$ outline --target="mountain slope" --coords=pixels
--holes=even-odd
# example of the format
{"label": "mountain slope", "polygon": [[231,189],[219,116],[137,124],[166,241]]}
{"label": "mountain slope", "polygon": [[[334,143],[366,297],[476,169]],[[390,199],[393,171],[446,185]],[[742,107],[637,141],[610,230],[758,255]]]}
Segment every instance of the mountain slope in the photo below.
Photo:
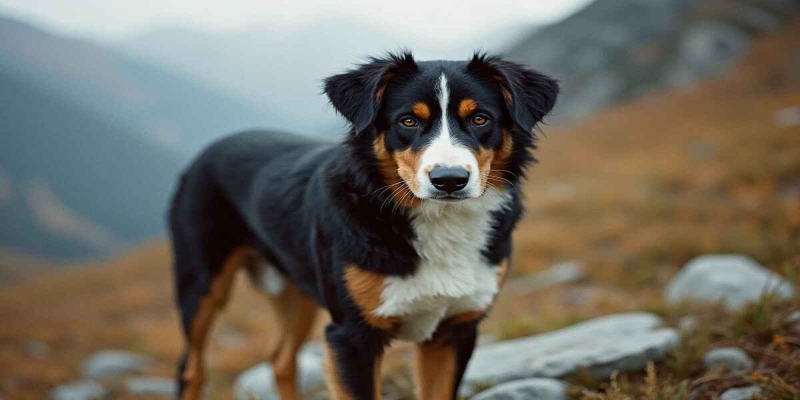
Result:
{"label": "mountain slope", "polygon": [[562,94],[552,116],[554,121],[573,121],[618,103],[636,98],[646,93],[673,86],[683,86],[720,75],[744,53],[753,37],[761,32],[778,28],[787,17],[800,10],[800,4],[793,0],[712,0],[706,1],[676,0],[652,1],[624,0],[597,0],[582,10],[559,22],[532,32],[505,52],[510,58],[534,66],[559,78],[562,84]]}
{"label": "mountain slope", "polygon": [[[49,94],[58,96],[93,114],[126,128],[131,132],[139,132],[156,143],[177,149],[186,155],[192,155],[211,140],[229,132],[255,126],[279,126],[278,116],[246,102],[208,88],[184,77],[133,59],[110,49],[88,42],[55,36],[25,23],[0,16],[0,69],[23,80]],[[204,53],[205,58],[212,58],[214,53]]]}
{"label": "mountain slope", "polygon": [[108,254],[122,246],[147,239],[163,231],[163,216],[168,197],[183,160],[175,154],[146,141],[135,133],[92,115],[78,107],[52,96],[5,72],[0,70],[0,138],[0,179],[4,188],[0,197],[0,246],[43,256],[62,259],[79,258]]}

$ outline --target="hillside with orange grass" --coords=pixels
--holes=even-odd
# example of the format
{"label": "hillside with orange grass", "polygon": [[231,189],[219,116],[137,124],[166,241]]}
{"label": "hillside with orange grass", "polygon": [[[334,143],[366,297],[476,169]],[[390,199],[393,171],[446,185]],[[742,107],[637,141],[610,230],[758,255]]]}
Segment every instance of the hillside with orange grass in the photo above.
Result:
{"label": "hillside with orange grass", "polygon": [[[727,77],[692,89],[655,96],[569,127],[545,129],[538,152],[540,164],[532,169],[525,189],[529,210],[517,233],[512,279],[566,259],[584,262],[589,276],[580,282],[522,295],[503,294],[482,330],[502,339],[546,331],[612,312],[646,309],[659,313],[673,324],[683,311],[665,306],[661,299],[663,286],[690,257],[705,253],[730,252],[750,255],[767,267],[800,283],[800,125],[783,117],[800,103],[800,23],[797,19],[779,33],[756,42],[748,57]],[[56,384],[80,377],[80,362],[94,350],[120,348],[150,354],[157,360],[150,373],[170,377],[182,346],[172,297],[169,249],[163,241],[144,246],[121,257],[76,269],[34,277],[0,291],[0,396],[11,399],[40,399]],[[212,398],[230,398],[230,385],[237,373],[261,361],[264,337],[272,328],[264,324],[260,297],[241,277],[231,303],[214,332],[210,353]],[[717,340],[739,341],[764,352],[762,376],[779,375],[800,393],[800,383],[790,376],[800,371],[800,339],[781,331],[782,348],[771,348],[772,335],[751,336],[744,325],[753,315],[727,315],[713,309],[710,325],[730,326],[729,332],[742,332],[740,336],[708,336]],[[699,373],[687,360],[696,361],[699,347],[686,344],[671,357],[672,361],[653,367],[674,378],[697,382]],[[401,347],[385,372],[387,390],[396,392],[393,398],[406,398],[410,386]],[[572,383],[583,388],[586,398],[628,399],[604,383],[576,380]],[[713,398],[714,391],[732,384],[729,380],[699,380],[699,398]],[[33,357],[25,349],[32,340],[46,343],[51,350],[46,359]],[[780,310],[800,309],[797,298]],[[635,389],[638,377],[628,378]]]}

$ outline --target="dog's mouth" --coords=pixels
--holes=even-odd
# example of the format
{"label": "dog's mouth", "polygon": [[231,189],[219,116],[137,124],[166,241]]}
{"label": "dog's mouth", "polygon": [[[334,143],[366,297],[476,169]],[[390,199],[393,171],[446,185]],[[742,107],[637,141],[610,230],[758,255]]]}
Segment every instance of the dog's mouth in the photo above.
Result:
{"label": "dog's mouth", "polygon": [[454,203],[459,202],[470,199],[473,199],[473,197],[463,193],[455,192],[457,193],[445,194],[435,194],[429,197],[429,199],[442,202],[450,203]]}

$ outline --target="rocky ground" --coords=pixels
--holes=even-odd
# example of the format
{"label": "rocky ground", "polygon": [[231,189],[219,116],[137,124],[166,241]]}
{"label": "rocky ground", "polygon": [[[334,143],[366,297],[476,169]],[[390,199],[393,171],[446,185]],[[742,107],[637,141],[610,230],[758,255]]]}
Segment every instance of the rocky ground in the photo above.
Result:
{"label": "rocky ground", "polygon": [[[462,394],[479,399],[583,398],[588,399],[796,399],[800,394],[800,301],[797,292],[800,281],[800,57],[800,24],[794,20],[782,33],[761,39],[729,77],[690,90],[668,93],[619,108],[575,126],[545,132],[538,154],[541,162],[533,168],[525,189],[529,211],[516,235],[516,251],[511,278],[482,329],[481,345],[469,370]],[[167,398],[174,389],[170,380],[182,345],[172,298],[168,247],[160,241],[132,251],[122,257],[73,270],[34,277],[0,291],[0,396],[9,399]],[[259,296],[240,280],[227,311],[215,329],[210,348],[209,397],[216,399],[269,392],[268,366],[255,367],[262,361],[265,326]],[[385,399],[412,399],[407,347],[397,345],[387,357],[384,384]],[[304,387],[316,398],[319,381],[319,353],[312,343],[304,353]]]}

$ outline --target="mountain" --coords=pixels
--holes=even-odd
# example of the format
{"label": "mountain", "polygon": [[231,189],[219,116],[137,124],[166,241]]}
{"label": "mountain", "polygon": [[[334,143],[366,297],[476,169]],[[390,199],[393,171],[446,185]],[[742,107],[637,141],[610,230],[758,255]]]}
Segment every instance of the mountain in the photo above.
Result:
{"label": "mountain", "polygon": [[0,69],[0,138],[0,221],[0,246],[54,259],[79,259],[108,254],[128,245],[151,238],[163,231],[164,212],[169,194],[183,162],[176,154],[146,140],[137,133],[93,115],[66,101],[51,95]]}
{"label": "mountain", "polygon": [[279,115],[270,112],[262,106],[255,106],[243,100],[222,93],[183,76],[129,57],[115,50],[85,41],[57,36],[22,22],[0,16],[0,69],[8,76],[15,76],[47,93],[61,98],[78,107],[161,145],[176,149],[185,155],[193,155],[211,140],[231,131],[258,126],[287,127],[281,124]]}
{"label": "mountain", "polygon": [[181,27],[167,27],[146,33],[115,45],[123,52],[210,84],[219,89],[279,113],[291,122],[292,128],[314,135],[337,134],[344,130],[343,120],[336,115],[321,92],[323,78],[348,68],[369,55],[380,55],[386,51],[406,47],[411,48],[418,59],[466,58],[476,49],[500,49],[529,30],[530,26],[505,26],[460,42],[456,45],[398,37],[389,31],[359,21],[332,18],[298,26],[260,25],[229,33],[208,33]]}
{"label": "mountain", "polygon": [[505,52],[509,57],[547,72],[560,79],[563,91],[553,115],[554,121],[572,121],[610,106],[663,88],[690,85],[700,80],[720,75],[744,53],[753,37],[761,32],[775,29],[800,8],[796,0],[669,0],[651,1],[629,0],[597,0],[560,22],[533,31]]}

